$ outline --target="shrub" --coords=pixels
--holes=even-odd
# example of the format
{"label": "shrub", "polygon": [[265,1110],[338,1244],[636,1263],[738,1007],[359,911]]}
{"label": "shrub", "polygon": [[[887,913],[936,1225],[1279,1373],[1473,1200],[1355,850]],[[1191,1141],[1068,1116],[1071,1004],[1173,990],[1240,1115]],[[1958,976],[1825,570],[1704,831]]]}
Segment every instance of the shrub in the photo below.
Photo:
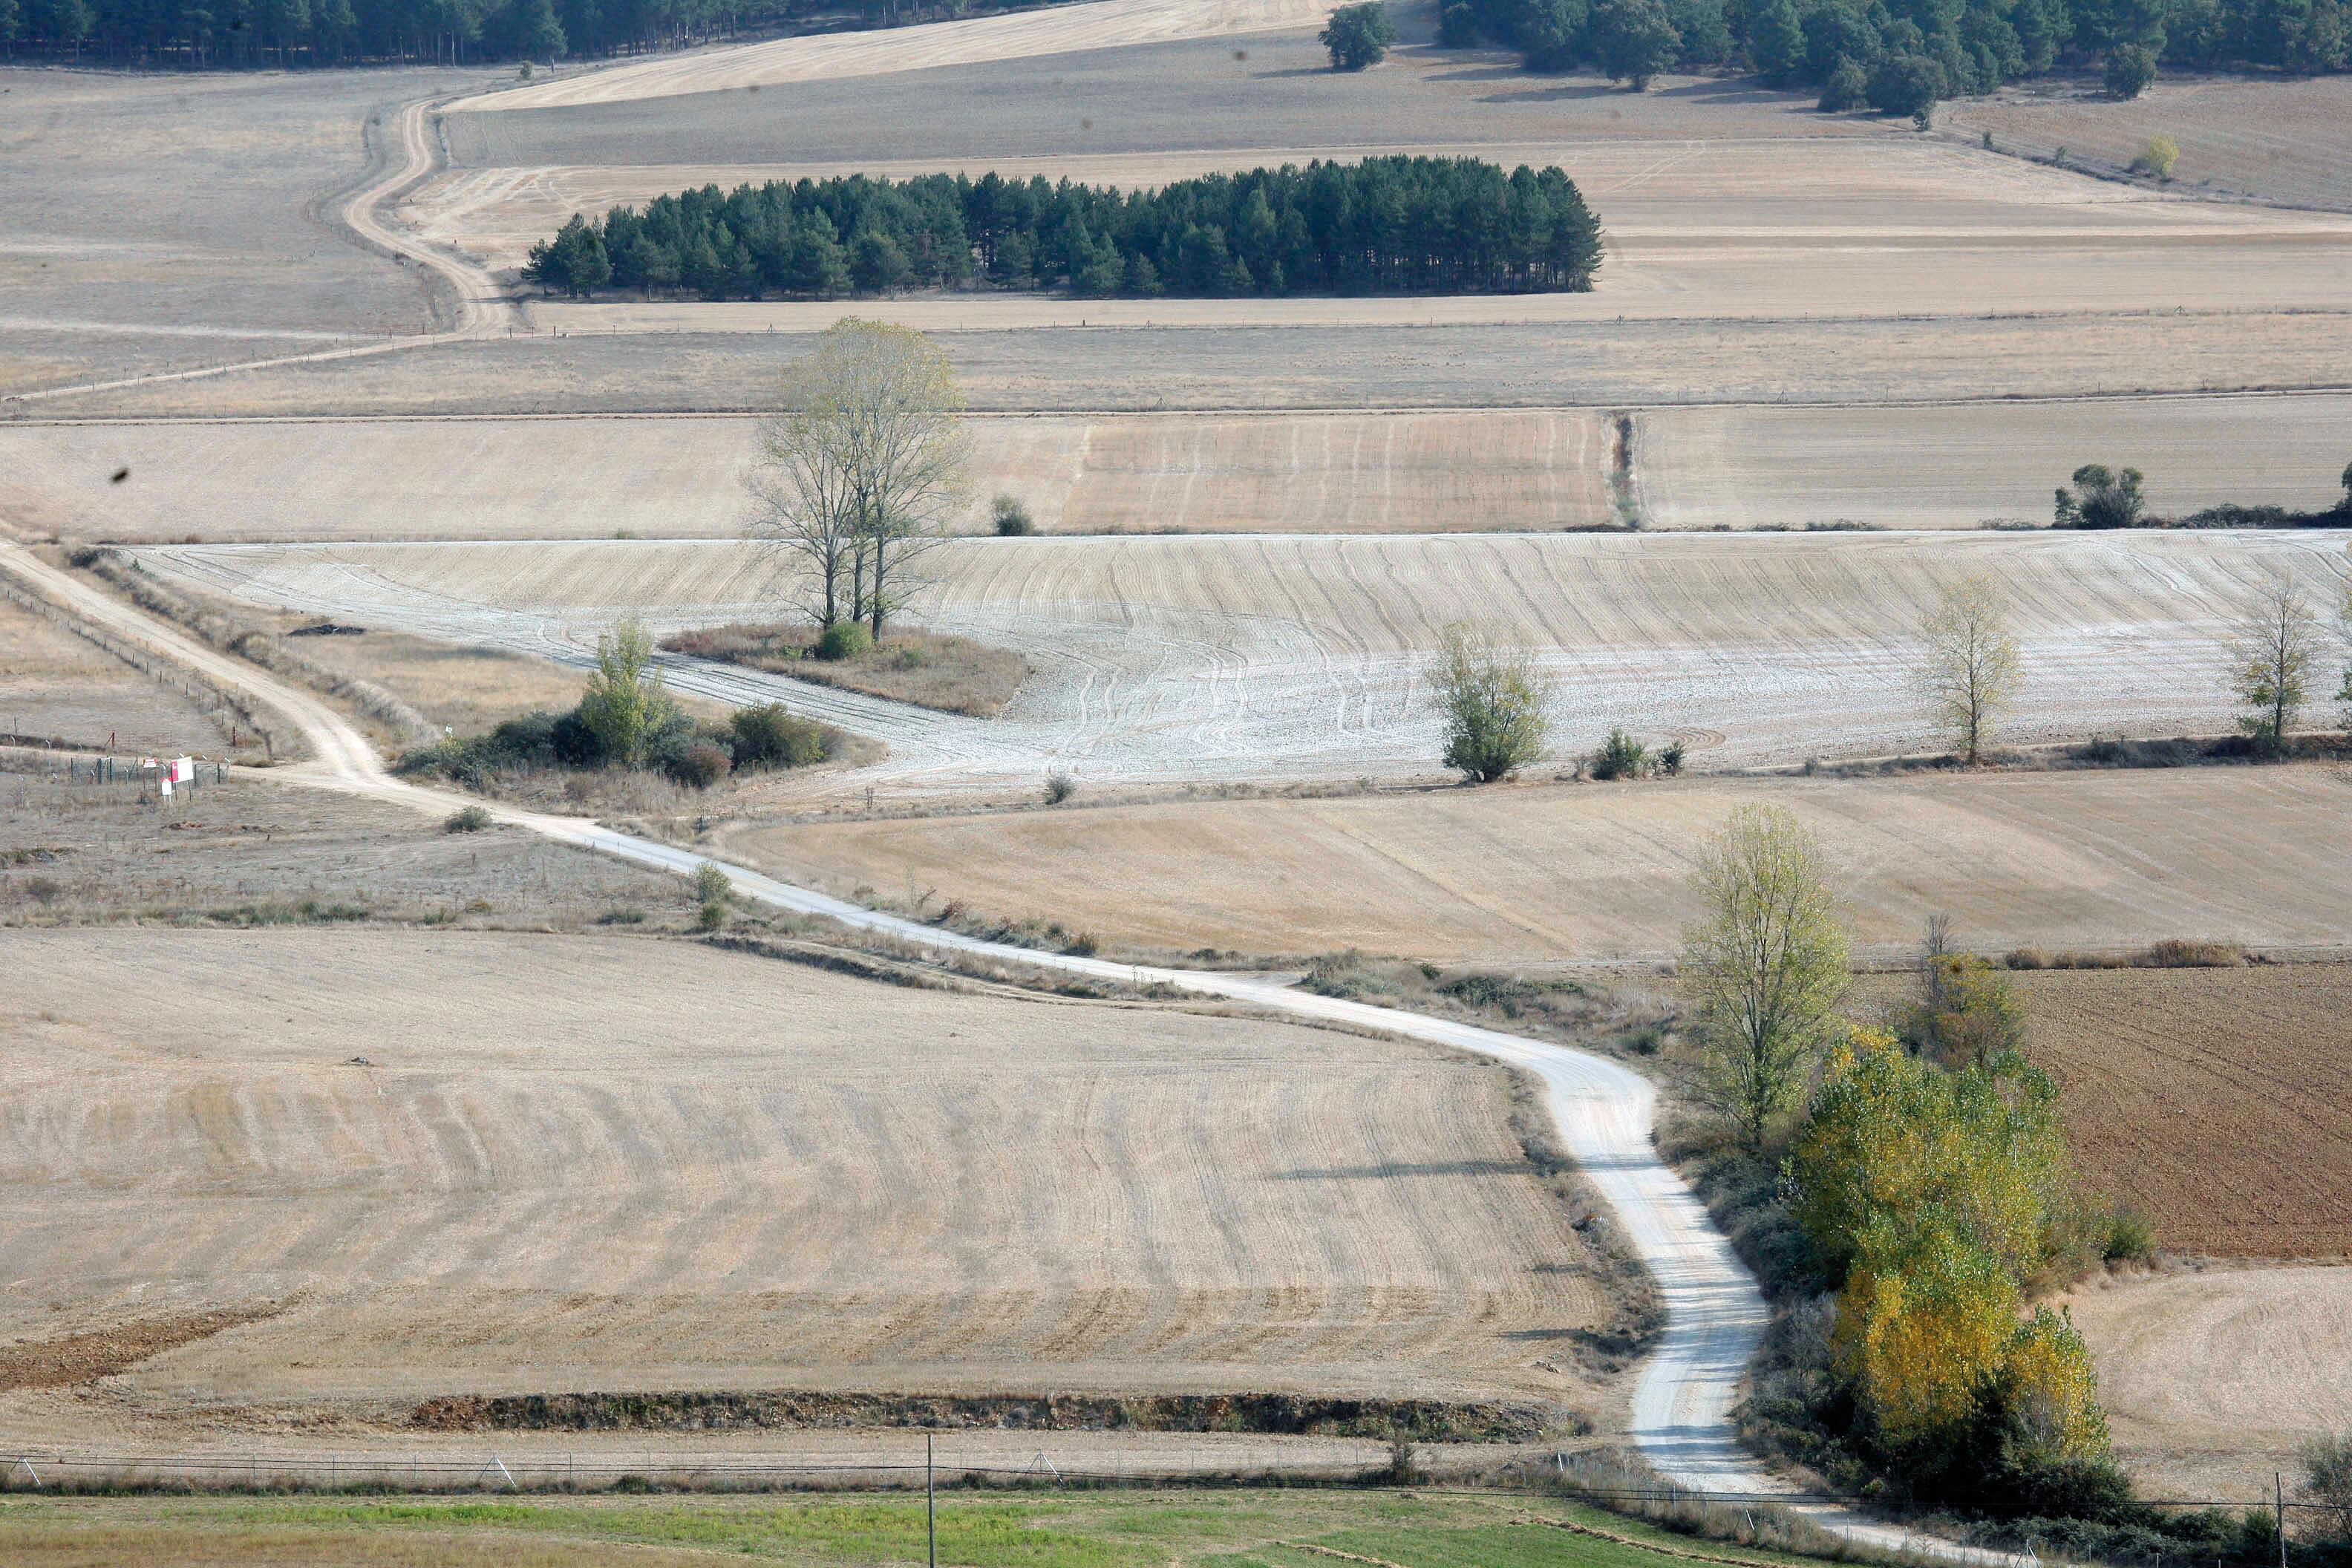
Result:
{"label": "shrub", "polygon": [[2158,134],[2152,137],[2134,161],[2132,170],[2148,174],[2162,181],[2169,181],[2179,154],[2179,149],[2176,142],[2168,135]]}
{"label": "shrub", "polygon": [[1549,724],[1545,711],[1550,685],[1525,655],[1503,652],[1458,626],[1447,629],[1444,645],[1429,675],[1433,695],[1445,721],[1446,744],[1443,761],[1475,783],[1492,783],[1541,758]]}
{"label": "shrub", "polygon": [[1821,112],[1842,113],[1865,108],[1869,102],[1869,79],[1863,68],[1849,58],[1842,56],[1825,81],[1817,106]]}
{"label": "shrub", "polygon": [[1472,47],[1477,44],[1480,31],[1475,8],[1466,0],[1449,0],[1442,8],[1436,42],[1442,47],[1452,48]]}
{"label": "shrub", "polygon": [[2061,528],[2104,529],[2129,528],[2139,524],[2146,510],[2141,489],[2143,476],[2138,469],[2128,468],[2113,470],[2103,465],[2092,464],[2078,468],[2072,476],[2073,490],[2061,486],[2056,492],[2054,523]]}
{"label": "shrub", "polygon": [[2122,1206],[2108,1216],[2106,1236],[2100,1251],[2105,1262],[2147,1262],[2153,1259],[2157,1249],[2155,1234],[2149,1223],[2135,1210]]}
{"label": "shrub", "polygon": [[814,651],[815,658],[828,662],[837,662],[862,658],[871,653],[874,646],[870,632],[862,622],[838,621],[824,628],[814,646]]}
{"label": "shrub", "polygon": [[1047,805],[1059,805],[1069,799],[1076,792],[1076,782],[1068,773],[1057,770],[1047,773],[1044,785],[1044,797]]}
{"label": "shrub", "polygon": [[698,899],[706,905],[721,903],[732,893],[732,883],[725,871],[716,864],[706,861],[699,865],[695,874],[693,884]]}
{"label": "shrub", "polygon": [[2011,950],[2004,958],[2004,966],[2012,971],[2040,971],[2053,967],[2050,956],[2044,950],[2029,946]]}
{"label": "shrub", "polygon": [[2137,967],[2184,968],[2234,967],[2245,963],[2246,950],[2239,944],[2221,942],[2183,939],[2163,939],[2154,943],[2138,957]]}
{"label": "shrub", "polygon": [[1590,769],[1592,777],[1605,782],[1641,776],[1648,768],[1647,748],[1619,728],[1612,728],[1605,742],[1591,759]]}
{"label": "shrub", "polygon": [[719,930],[723,926],[726,917],[726,907],[721,903],[714,901],[701,904],[696,923],[698,930],[709,931]]}
{"label": "shrub", "polygon": [[1034,531],[1034,520],[1024,503],[1014,496],[1001,494],[994,498],[992,504],[992,520],[995,531],[999,536],[1013,537],[1031,535]]}
{"label": "shrub", "polygon": [[1932,112],[1935,104],[1950,92],[1942,65],[1918,54],[1890,54],[1879,63],[1867,83],[1868,105],[1885,114],[1916,118]]}
{"label": "shrub", "polygon": [[707,789],[727,776],[732,770],[732,761],[728,750],[710,739],[697,739],[665,760],[665,771],[674,782],[689,788]]}
{"label": "shrub", "polygon": [[1685,744],[1678,739],[1672,742],[1659,753],[1656,762],[1658,771],[1667,776],[1677,776],[1682,770],[1686,758]]}
{"label": "shrub", "polygon": [[445,830],[453,833],[468,833],[480,831],[491,826],[491,818],[488,811],[478,805],[468,805],[452,815],[445,821]]}
{"label": "shrub", "polygon": [[1326,27],[1318,34],[1318,40],[1328,49],[1333,70],[1360,71],[1383,60],[1388,48],[1396,41],[1396,29],[1381,0],[1367,0],[1361,4],[1345,5],[1330,13]]}
{"label": "shrub", "polygon": [[829,751],[827,728],[818,722],[793,716],[780,702],[736,710],[731,720],[730,749],[736,768],[757,766],[788,768],[813,765],[825,759]]}
{"label": "shrub", "polygon": [[2004,1052],[2021,1047],[2025,1036],[2024,1013],[2009,984],[1992,965],[1970,954],[1937,953],[1929,958],[1924,976],[1926,995],[1906,1019],[1901,1036],[1906,1045],[1948,1066],[1983,1066]]}
{"label": "shrub", "polygon": [[2109,98],[2120,100],[2136,100],[2154,80],[2158,73],[2156,56],[2148,49],[2137,44],[2121,44],[2109,50],[2105,68],[2104,84]]}

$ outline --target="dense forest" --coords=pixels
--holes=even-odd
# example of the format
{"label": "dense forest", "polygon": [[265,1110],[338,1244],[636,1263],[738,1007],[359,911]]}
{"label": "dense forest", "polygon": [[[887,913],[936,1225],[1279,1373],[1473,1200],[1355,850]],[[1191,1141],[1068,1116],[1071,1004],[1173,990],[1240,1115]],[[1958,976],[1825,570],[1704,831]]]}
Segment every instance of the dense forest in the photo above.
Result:
{"label": "dense forest", "polygon": [[1601,259],[1600,226],[1574,184],[1559,168],[1504,170],[1480,160],[1395,156],[1181,180],[1152,192],[943,174],[891,183],[857,177],[692,190],[572,223],[533,249],[525,278],[551,290],[582,297],[605,287],[721,300],[879,294],[908,287],[1062,288],[1080,296],[1223,296],[1316,293],[1578,291],[1588,289]]}
{"label": "dense forest", "polygon": [[[880,27],[948,14],[903,0],[0,0],[0,48],[15,58],[168,68],[291,67],[398,62],[465,62],[609,56],[712,42],[732,37],[854,23]],[[967,15],[1023,8],[1036,0],[965,0]]]}
{"label": "dense forest", "polygon": [[1872,108],[1911,115],[1939,100],[1989,91],[2007,81],[2057,70],[2103,70],[2116,96],[2135,96],[2161,66],[2183,68],[2255,67],[2304,74],[2339,71],[2352,65],[2352,0],[1444,0],[1440,42],[1462,47],[1486,41],[1517,49],[1531,70],[1556,71],[1591,66],[1639,86],[1662,70],[1753,69],[1781,87],[1820,87],[1824,109]]}

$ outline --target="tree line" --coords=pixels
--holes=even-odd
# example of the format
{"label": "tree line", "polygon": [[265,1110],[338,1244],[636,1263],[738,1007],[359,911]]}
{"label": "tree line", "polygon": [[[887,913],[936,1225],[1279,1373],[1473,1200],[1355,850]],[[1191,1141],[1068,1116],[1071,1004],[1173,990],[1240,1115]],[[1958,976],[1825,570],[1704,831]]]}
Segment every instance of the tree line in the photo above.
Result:
{"label": "tree line", "polygon": [[[320,66],[394,62],[469,63],[504,59],[549,61],[688,47],[752,32],[783,29],[817,13],[816,0],[0,0],[0,50],[36,58],[184,68]],[[857,0],[859,20],[870,27],[929,18],[925,8],[898,0]],[[977,0],[970,12],[1024,8],[1029,0],[1003,5]]]}
{"label": "tree line", "polygon": [[2116,96],[2132,97],[2153,77],[2157,64],[2196,68],[2250,67],[2301,74],[2334,72],[2352,68],[2352,4],[2345,0],[1446,0],[1441,13],[1440,42],[1463,47],[1486,40],[1517,49],[1529,69],[1556,72],[1590,65],[1638,87],[1662,70],[1752,69],[1780,86],[1820,88],[1824,110],[1873,109],[1919,115],[1941,99],[1987,92],[2010,80],[2061,70],[2104,68]]}
{"label": "tree line", "polygon": [[1087,297],[1576,291],[1589,289],[1601,256],[1599,222],[1560,168],[1505,170],[1479,160],[1391,155],[1352,164],[1326,162],[1177,181],[1154,191],[944,174],[893,182],[854,176],[692,190],[572,222],[532,249],[523,277],[550,290],[583,298],[606,287],[716,300],[884,294],[904,287],[1059,288]]}

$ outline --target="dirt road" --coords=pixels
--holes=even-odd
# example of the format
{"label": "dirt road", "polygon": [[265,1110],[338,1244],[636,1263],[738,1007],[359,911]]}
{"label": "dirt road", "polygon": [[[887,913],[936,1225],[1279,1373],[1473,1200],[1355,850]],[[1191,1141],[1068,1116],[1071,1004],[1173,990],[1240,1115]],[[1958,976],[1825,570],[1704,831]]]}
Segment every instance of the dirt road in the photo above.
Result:
{"label": "dirt road", "polygon": [[[687,877],[712,865],[730,877],[737,893],[772,907],[896,937],[931,952],[950,951],[1137,984],[1161,984],[1293,1016],[1385,1031],[1510,1062],[1539,1076],[1566,1145],[1594,1186],[1616,1211],[1628,1239],[1660,1284],[1668,1323],[1636,1388],[1629,1432],[1658,1470],[1680,1485],[1714,1493],[1790,1496],[1792,1489],[1741,1447],[1730,1417],[1743,1374],[1769,1322],[1769,1309],[1754,1280],[1692,1191],[1660,1160],[1651,1138],[1655,1087],[1633,1070],[1587,1053],[1468,1025],[1304,993],[1260,979],[1134,965],[989,942],[871,910],[683,849],[614,831],[596,823],[490,805],[491,816],[555,840]],[[355,728],[318,698],[196,642],[12,544],[0,544],[0,568],[79,616],[236,688],[287,715],[312,744],[313,758],[272,775],[294,783],[381,798],[437,816],[475,801],[393,778]],[[1861,1542],[2006,1568],[2018,1559],[1951,1546],[1828,1505],[1799,1503],[1800,1511]]]}

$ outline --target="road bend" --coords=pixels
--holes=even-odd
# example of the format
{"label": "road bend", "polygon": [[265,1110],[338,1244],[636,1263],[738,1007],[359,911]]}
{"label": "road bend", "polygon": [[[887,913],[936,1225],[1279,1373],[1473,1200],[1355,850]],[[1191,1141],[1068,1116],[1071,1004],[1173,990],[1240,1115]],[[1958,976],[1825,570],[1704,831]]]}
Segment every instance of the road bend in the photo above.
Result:
{"label": "road bend", "polygon": [[363,734],[317,695],[213,647],[11,543],[0,542],[0,568],[74,615],[195,670],[249,702],[277,710],[299,727],[314,754],[264,775],[280,781],[381,800],[441,816],[465,805],[480,805],[495,819],[583,849],[689,878],[708,865],[726,874],[737,894],[769,907],[898,938],[934,953],[965,953],[1130,984],[1160,984],[1288,1016],[1387,1032],[1512,1063],[1539,1077],[1565,1147],[1618,1217],[1625,1238],[1658,1281],[1667,1323],[1635,1386],[1630,1436],[1662,1477],[1692,1490],[1780,1504],[1857,1544],[1988,1568],[2030,1568],[2033,1559],[1962,1546],[1806,1497],[1740,1447],[1731,1418],[1745,1373],[1770,1319],[1757,1282],[1692,1192],[1660,1158],[1652,1142],[1655,1086],[1631,1069],[1589,1052],[1445,1019],[1315,994],[1260,979],[1052,953],[973,938],[859,906],[719,858],[611,829],[588,819],[539,813],[413,784],[390,774]]}

